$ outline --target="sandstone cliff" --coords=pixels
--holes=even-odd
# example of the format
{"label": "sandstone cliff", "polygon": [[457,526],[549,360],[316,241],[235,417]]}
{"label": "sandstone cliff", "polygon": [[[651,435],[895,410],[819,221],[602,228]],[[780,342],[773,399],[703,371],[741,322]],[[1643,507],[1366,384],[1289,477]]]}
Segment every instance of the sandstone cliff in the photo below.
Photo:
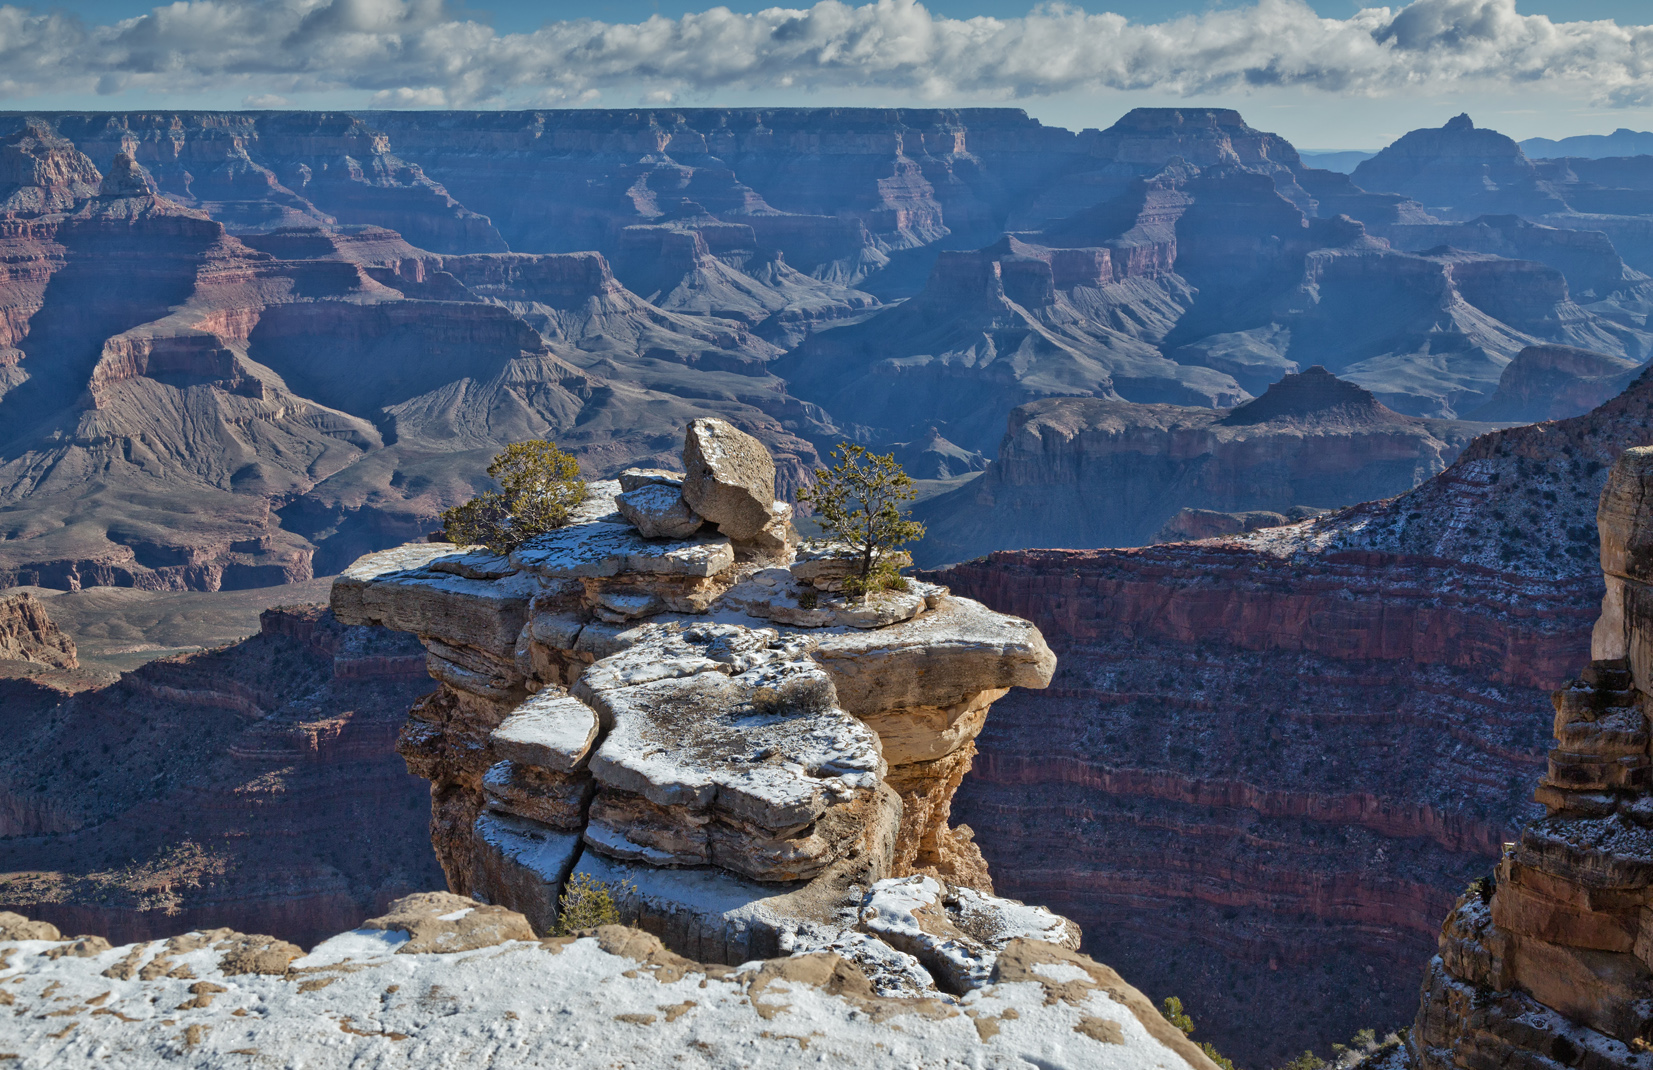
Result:
{"label": "sandstone cliff", "polygon": [[[1154,996],[1177,994],[1196,1010],[1206,1037],[1240,1061],[1268,1065],[1368,1026],[1390,1027],[1412,1017],[1418,963],[1428,957],[1449,904],[1536,812],[1529,793],[1545,764],[1544,696],[1588,662],[1590,629],[1603,597],[1592,518],[1611,463],[1625,447],[1653,443],[1653,382],[1645,379],[1585,417],[1483,435],[1450,467],[1412,492],[1301,523],[1208,542],[1115,551],[1002,552],[930,576],[997,609],[1033,619],[1061,658],[1051,689],[1001,699],[979,742],[983,757],[961,787],[954,811],[976,830],[1001,892],[1048,904],[1086,927],[1086,950],[1117,965]],[[1312,1025],[1267,1009],[1289,1004],[1337,1007]]]}
{"label": "sandstone cliff", "polygon": [[51,619],[40,601],[28,594],[0,595],[0,661],[21,661],[57,669],[73,669],[78,667],[75,645],[72,639],[63,633]]}

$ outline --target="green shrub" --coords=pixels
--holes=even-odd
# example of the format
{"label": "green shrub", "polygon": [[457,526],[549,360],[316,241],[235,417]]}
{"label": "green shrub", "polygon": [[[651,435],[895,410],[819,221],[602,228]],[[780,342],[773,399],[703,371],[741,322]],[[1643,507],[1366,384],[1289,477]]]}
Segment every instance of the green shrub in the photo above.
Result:
{"label": "green shrub", "polygon": [[621,881],[618,886],[612,886],[585,873],[579,873],[570,878],[559,901],[556,935],[574,935],[603,925],[620,924],[621,920],[615,898],[616,890],[622,894],[635,893],[636,889],[629,881]]}
{"label": "green shrub", "polygon": [[578,461],[547,440],[531,440],[512,444],[495,456],[487,471],[503,490],[486,492],[441,514],[444,538],[457,545],[483,544],[494,553],[505,555],[529,539],[566,524],[571,510],[586,498],[587,487],[579,475]]}
{"label": "green shrub", "polygon": [[[1186,1012],[1180,997],[1168,996],[1162,1002],[1160,1012],[1167,1021],[1185,1035],[1191,1035],[1195,1028],[1194,1022]],[[1209,1042],[1200,1042],[1198,1046],[1206,1056],[1224,1070],[1236,1070],[1234,1063],[1222,1054]]]}
{"label": "green shrub", "polygon": [[912,481],[892,455],[877,455],[862,447],[844,441],[831,455],[838,462],[831,469],[816,469],[813,484],[797,492],[798,501],[812,505],[817,520],[833,539],[851,547],[860,559],[859,570],[845,581],[844,592],[856,598],[886,590],[906,590],[906,581],[900,575],[892,554],[904,544],[924,537],[924,525],[909,519],[901,504],[917,496]]}
{"label": "green shrub", "polygon": [[1191,1034],[1195,1028],[1191,1018],[1185,1012],[1181,999],[1172,995],[1162,1000],[1161,1013],[1164,1018],[1186,1035]]}
{"label": "green shrub", "polygon": [[1279,1070],[1326,1070],[1328,1064],[1311,1050],[1305,1050],[1302,1054],[1277,1069]]}

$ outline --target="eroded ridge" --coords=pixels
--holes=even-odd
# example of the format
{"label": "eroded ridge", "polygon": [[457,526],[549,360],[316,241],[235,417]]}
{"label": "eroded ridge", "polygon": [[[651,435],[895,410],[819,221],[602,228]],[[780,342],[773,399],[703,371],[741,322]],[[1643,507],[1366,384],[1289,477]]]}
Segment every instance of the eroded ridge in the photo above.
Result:
{"label": "eroded ridge", "polygon": [[1506,847],[1496,871],[1461,895],[1443,928],[1439,953],[1427,966],[1419,1015],[1410,1043],[1415,1063],[1428,1070],[1467,1066],[1653,1067],[1653,783],[1648,718],[1653,709],[1653,460],[1653,447],[1627,450],[1612,470],[1597,513],[1607,591],[1593,637],[1591,663],[1581,677],[1554,693],[1555,745],[1535,796],[1548,812]]}
{"label": "eroded ridge", "polygon": [[[339,619],[417,633],[439,690],[413,710],[398,745],[412,770],[432,781],[432,841],[453,891],[521,911],[542,935],[556,927],[558,898],[571,875],[583,872],[620,890],[620,912],[689,957],[728,964],[812,948],[830,948],[858,962],[887,990],[961,992],[984,984],[1005,941],[1019,936],[1075,949],[1078,928],[1051,913],[993,897],[987,868],[968,828],[949,826],[949,808],[991,704],[1011,687],[1046,687],[1056,662],[1035,626],[921,582],[855,602],[841,592],[849,564],[829,546],[800,549],[789,506],[774,499],[774,464],[760,443],[720,420],[695,420],[686,431],[685,474],[637,469],[595,484],[569,526],[526,543],[507,559],[445,544],[412,544],[362,558],[336,581],[332,603]],[[889,922],[890,902],[907,902],[900,925]]]}

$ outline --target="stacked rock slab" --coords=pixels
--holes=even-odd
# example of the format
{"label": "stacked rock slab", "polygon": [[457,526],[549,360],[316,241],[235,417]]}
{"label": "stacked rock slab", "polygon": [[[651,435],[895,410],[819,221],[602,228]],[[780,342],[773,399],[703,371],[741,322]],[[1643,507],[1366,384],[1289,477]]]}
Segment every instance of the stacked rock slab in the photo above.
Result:
{"label": "stacked rock slab", "polygon": [[[1056,662],[1035,627],[923,582],[858,601],[844,595],[832,547],[798,554],[790,507],[773,499],[774,465],[759,443],[720,420],[696,420],[687,429],[684,474],[632,469],[615,481],[595,482],[568,526],[524,544],[507,559],[445,544],[412,544],[361,558],[335,582],[332,604],[340,620],[415,632],[424,644],[438,690],[413,710],[398,745],[412,771],[432,781],[432,841],[453,891],[519,910],[541,934],[555,929],[559,897],[572,873],[583,873],[617,890],[622,913],[697,960],[733,963],[806,947],[829,948],[862,961],[887,986],[916,975],[955,989],[992,972],[992,931],[1027,935],[1019,905],[992,898],[987,869],[966,828],[948,827],[949,807],[991,703],[1012,687],[1045,687]],[[879,883],[916,876],[931,879],[930,928],[949,935],[896,948],[862,912]],[[1077,929],[1039,910],[1048,941],[1077,947]],[[956,936],[971,948],[968,970],[936,950]]]}
{"label": "stacked rock slab", "polygon": [[1627,450],[1613,469],[1599,506],[1598,523],[1607,591],[1593,637],[1592,662],[1579,679],[1555,693],[1555,746],[1535,797],[1549,811],[1507,848],[1495,872],[1462,895],[1443,927],[1439,953],[1427,967],[1418,1019],[1409,1044],[1419,1067],[1653,1067],[1653,806],[1648,717],[1653,710],[1653,447]]}

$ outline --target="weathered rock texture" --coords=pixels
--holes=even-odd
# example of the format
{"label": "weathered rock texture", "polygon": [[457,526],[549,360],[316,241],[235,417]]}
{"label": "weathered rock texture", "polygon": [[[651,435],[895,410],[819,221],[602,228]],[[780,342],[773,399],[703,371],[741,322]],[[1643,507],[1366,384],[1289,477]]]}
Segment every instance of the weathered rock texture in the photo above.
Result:
{"label": "weathered rock texture", "polygon": [[[1612,461],[1627,447],[1653,443],[1653,383],[1646,379],[1585,417],[1484,435],[1444,472],[1410,493],[1296,524],[1205,542],[1115,551],[1004,552],[927,577],[1037,623],[1062,659],[1051,689],[1001,699],[978,742],[981,753],[953,808],[976,832],[1002,893],[1049,905],[1085,927],[1088,951],[1116,965],[1157,998],[1175,993],[1192,1007],[1203,1037],[1243,1063],[1275,1066],[1312,1044],[1320,1049],[1362,1027],[1391,1028],[1413,1017],[1418,963],[1428,958],[1449,905],[1536,813],[1530,790],[1543,771],[1551,720],[1539,713],[1547,694],[1589,662],[1590,631],[1603,595],[1593,516]],[[1274,1007],[1327,1007],[1313,1022]]]}
{"label": "weathered rock texture", "polygon": [[1369,392],[1314,366],[1299,374],[1288,374],[1259,397],[1229,410],[1057,397],[1015,409],[995,459],[982,475],[959,488],[921,503],[914,511],[929,529],[916,557],[926,567],[964,560],[995,550],[1034,547],[1084,548],[1145,545],[1184,508],[1225,513],[1276,512],[1280,524],[1294,508],[1328,509],[1400,494],[1445,469],[1471,439],[1497,425],[1406,417],[1385,407]]}
{"label": "weathered rock texture", "polygon": [[[857,602],[840,595],[831,551],[815,551],[795,565],[787,515],[757,504],[773,491],[773,463],[758,443],[717,421],[701,420],[688,428],[680,493],[717,527],[682,539],[648,539],[612,508],[616,495],[678,486],[667,473],[627,472],[623,482],[597,483],[571,525],[525,543],[507,560],[444,544],[414,544],[364,557],[335,581],[332,607],[341,620],[414,632],[425,645],[438,691],[414,708],[399,744],[411,770],[431,780],[433,844],[453,890],[520,910],[542,934],[555,928],[564,881],[581,872],[615,887],[621,911],[681,953],[731,964],[806,946],[868,948],[860,896],[886,879],[928,875],[932,942],[974,949],[979,964],[992,958],[993,938],[968,917],[993,885],[969,829],[949,822],[952,795],[969,767],[990,705],[1010,687],[1044,687],[1056,664],[1035,627],[919,582]],[[915,943],[907,948],[943,988],[960,991],[983,981],[992,967],[965,969]],[[1050,939],[1075,944],[1078,931],[1039,910]],[[745,537],[775,516],[786,530],[773,546]]]}
{"label": "weathered rock texture", "polygon": [[0,661],[12,660],[29,662],[54,668],[73,669],[78,667],[75,645],[72,639],[63,633],[50,618],[41,602],[29,594],[0,595]]}
{"label": "weathered rock texture", "polygon": [[259,634],[223,649],[158,660],[120,678],[70,694],[53,686],[72,674],[20,672],[24,679],[0,679],[0,732],[8,742],[0,756],[0,907],[115,941],[149,939],[192,926],[253,928],[308,946],[396,897],[438,884],[441,874],[424,844],[428,805],[423,783],[403,770],[393,747],[408,704],[430,689],[421,649],[405,637],[337,624],[322,606],[266,610]]}
{"label": "weathered rock texture", "polygon": [[1589,667],[1553,695],[1555,742],[1535,795],[1547,812],[1506,846],[1495,871],[1460,897],[1442,928],[1438,955],[1428,964],[1420,1011],[1409,1043],[1417,1065],[1430,1070],[1469,1065],[1646,1066],[1653,1034],[1653,892],[1653,784],[1647,719],[1653,675],[1653,448],[1629,449],[1615,464],[1599,505],[1601,564],[1608,587],[1594,631]]}
{"label": "weathered rock texture", "polygon": [[838,1064],[903,1070],[914,1065],[976,1066],[1004,1070],[1031,1065],[1217,1070],[1214,1064],[1114,970],[1037,936],[1004,939],[986,976],[964,996],[882,992],[883,973],[863,970],[848,950],[823,949],[732,967],[689,960],[635,928],[605,925],[581,936],[535,940],[524,915],[443,893],[410,896],[391,904],[389,913],[322,942],[307,955],[287,943],[221,928],[117,947],[97,939],[65,940],[53,928],[0,912],[0,1049],[26,1067],[86,1065],[117,1049],[124,1067],[214,1067],[261,1059],[292,1065],[441,1060],[489,1035],[489,1066],[578,1068]]}

